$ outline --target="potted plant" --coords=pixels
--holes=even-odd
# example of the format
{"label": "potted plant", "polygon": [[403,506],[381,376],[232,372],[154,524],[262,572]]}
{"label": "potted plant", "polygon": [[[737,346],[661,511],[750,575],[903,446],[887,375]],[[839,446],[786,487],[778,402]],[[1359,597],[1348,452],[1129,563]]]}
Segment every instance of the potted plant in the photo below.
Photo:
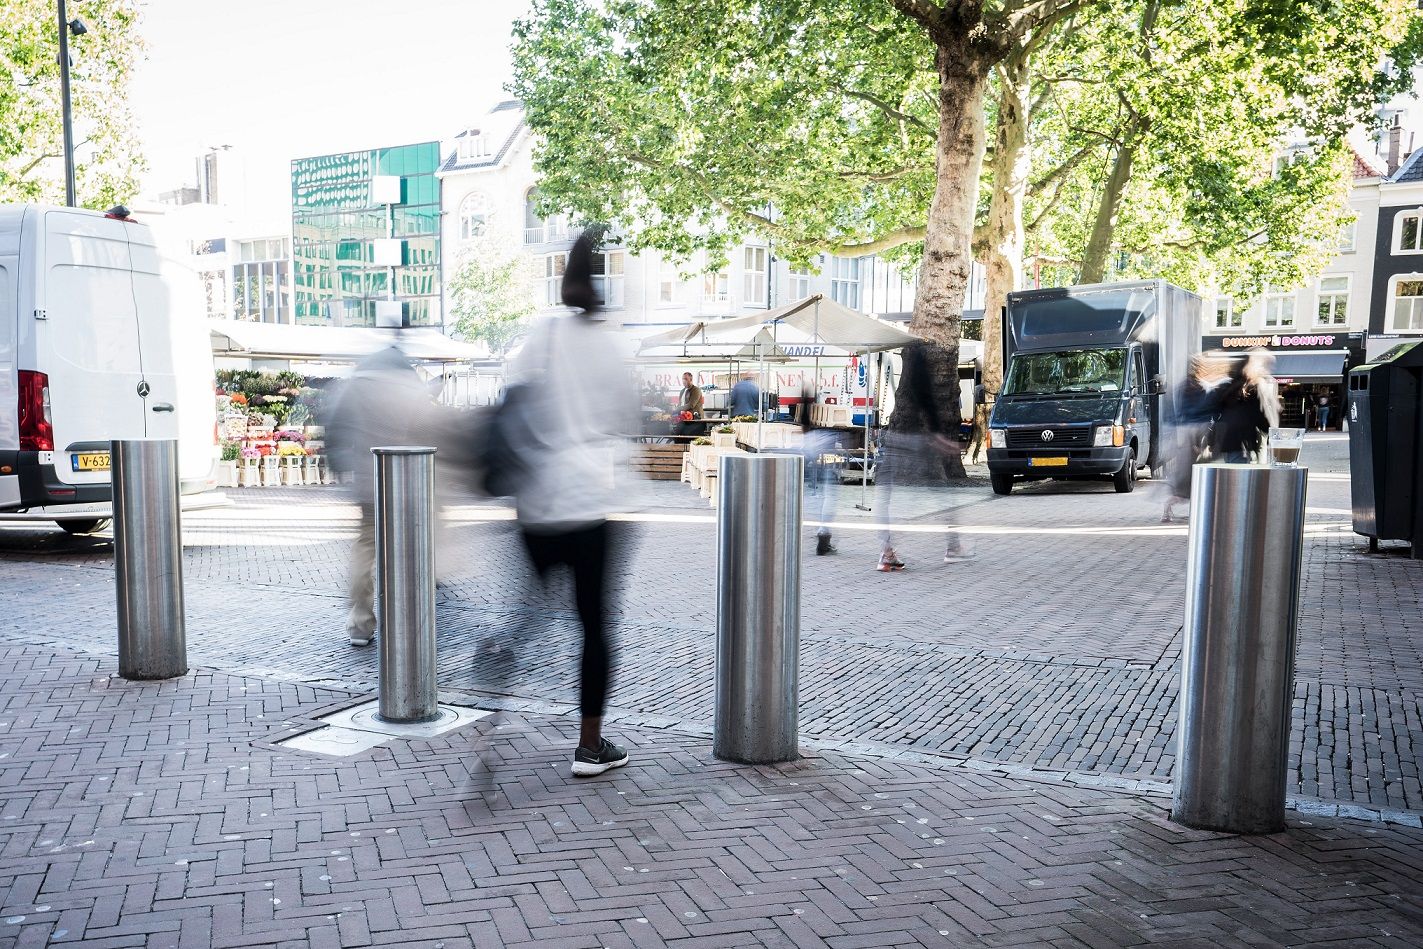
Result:
{"label": "potted plant", "polygon": [[242,447],[239,453],[240,466],[238,485],[244,487],[259,486],[261,482],[260,475],[261,451],[257,448],[252,446]]}
{"label": "potted plant", "polygon": [[711,438],[704,436],[700,436],[693,439],[691,443],[694,446],[704,446],[713,444]]}
{"label": "potted plant", "polygon": [[294,439],[279,439],[283,435],[294,434],[287,432],[280,432],[276,448],[276,456],[280,459],[281,475],[281,484],[291,486],[299,486],[304,483],[302,474],[303,462],[306,452],[302,444]]}
{"label": "potted plant", "polygon": [[224,440],[220,444],[220,459],[218,465],[218,482],[221,487],[236,487],[238,483],[237,464],[241,445],[234,441]]}
{"label": "potted plant", "polygon": [[716,446],[721,447],[735,447],[736,437],[735,429],[731,425],[727,424],[715,429],[711,436],[711,443]]}
{"label": "potted plant", "polygon": [[280,458],[271,443],[258,445],[258,450],[261,455],[261,481],[263,486],[279,486],[281,481],[280,472]]}

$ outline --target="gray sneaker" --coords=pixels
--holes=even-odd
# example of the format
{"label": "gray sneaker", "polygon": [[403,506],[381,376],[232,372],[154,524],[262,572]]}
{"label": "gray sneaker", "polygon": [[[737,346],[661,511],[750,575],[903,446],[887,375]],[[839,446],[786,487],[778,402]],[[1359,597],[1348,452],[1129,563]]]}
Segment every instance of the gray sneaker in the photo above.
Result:
{"label": "gray sneaker", "polygon": [[572,768],[572,775],[579,777],[595,776],[612,769],[626,765],[629,759],[626,750],[603,738],[598,749],[578,747],[575,752]]}

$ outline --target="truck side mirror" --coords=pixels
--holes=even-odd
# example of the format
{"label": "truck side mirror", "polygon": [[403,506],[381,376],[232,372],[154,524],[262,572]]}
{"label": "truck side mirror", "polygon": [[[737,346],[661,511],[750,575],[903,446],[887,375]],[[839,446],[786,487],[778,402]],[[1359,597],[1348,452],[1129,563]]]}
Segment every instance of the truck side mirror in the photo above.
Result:
{"label": "truck side mirror", "polygon": [[1152,378],[1148,385],[1148,392],[1151,394],[1161,394],[1165,389],[1163,378],[1159,375]]}

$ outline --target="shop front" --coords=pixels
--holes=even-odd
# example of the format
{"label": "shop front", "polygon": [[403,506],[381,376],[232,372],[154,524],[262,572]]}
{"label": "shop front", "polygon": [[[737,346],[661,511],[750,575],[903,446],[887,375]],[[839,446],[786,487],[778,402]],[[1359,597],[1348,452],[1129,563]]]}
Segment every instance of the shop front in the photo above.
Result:
{"label": "shop front", "polygon": [[1346,372],[1365,361],[1365,333],[1320,333],[1294,335],[1272,334],[1224,336],[1218,335],[1204,336],[1202,342],[1203,350],[1239,352],[1257,349],[1269,350],[1275,357],[1274,375],[1279,384],[1282,403],[1281,424],[1288,427],[1298,427],[1338,429],[1342,428]]}

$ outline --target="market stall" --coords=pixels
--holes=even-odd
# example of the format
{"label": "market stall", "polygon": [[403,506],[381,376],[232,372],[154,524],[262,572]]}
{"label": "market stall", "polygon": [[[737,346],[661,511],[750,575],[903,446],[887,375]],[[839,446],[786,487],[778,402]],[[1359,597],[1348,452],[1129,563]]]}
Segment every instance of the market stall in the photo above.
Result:
{"label": "market stall", "polygon": [[[637,356],[643,364],[696,364],[726,366],[731,376],[737,364],[755,364],[762,394],[770,388],[769,366],[794,362],[812,367],[815,390],[815,401],[801,410],[817,413],[812,420],[826,427],[863,428],[860,463],[862,483],[869,480],[871,440],[870,434],[881,400],[882,361],[876,355],[898,349],[916,340],[911,334],[817,294],[781,308],[729,318],[697,321],[643,339]],[[773,450],[794,448],[799,425],[780,425],[763,411],[751,422],[731,420],[737,450]],[[847,381],[845,388],[832,395],[825,392],[820,371],[822,362],[849,366],[864,383],[864,397],[855,396]],[[788,398],[776,379],[775,417],[779,419],[781,406],[800,402],[804,376]],[[848,393],[848,406],[839,400]],[[824,411],[828,405],[836,407],[827,415]]]}

